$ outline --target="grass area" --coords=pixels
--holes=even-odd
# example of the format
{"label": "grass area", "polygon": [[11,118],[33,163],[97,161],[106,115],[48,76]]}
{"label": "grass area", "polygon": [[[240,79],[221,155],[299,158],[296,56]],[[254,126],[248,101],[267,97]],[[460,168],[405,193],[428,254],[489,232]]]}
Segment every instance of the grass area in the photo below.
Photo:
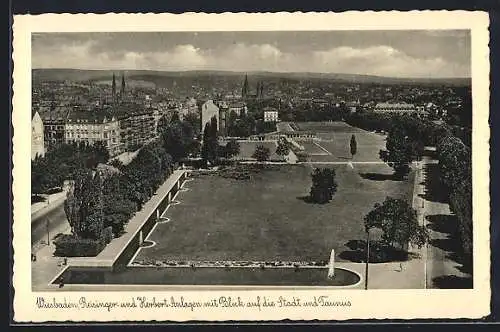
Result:
{"label": "grass area", "polygon": [[[205,261],[228,260],[274,260],[313,261],[328,260],[331,249],[335,249],[339,260],[339,253],[350,249],[346,246],[350,240],[364,239],[363,217],[371,210],[376,202],[382,202],[387,195],[395,197],[411,197],[413,181],[394,181],[389,177],[393,170],[385,165],[362,164],[352,168],[347,165],[334,165],[337,174],[338,192],[330,203],[322,205],[311,204],[304,201],[303,197],[308,195],[311,184],[310,174],[313,169],[307,165],[282,165],[266,168],[252,176],[250,180],[238,180],[212,175],[206,175],[195,178],[184,186],[190,189],[180,193],[176,198],[181,204],[171,206],[165,215],[171,219],[169,223],[159,224],[149,238],[157,243],[153,248],[141,249],[135,261],[154,259],[163,260],[201,260]],[[386,174],[386,176],[371,178],[365,174]]]}
{"label": "grass area", "polygon": [[304,147],[306,152],[310,155],[326,155],[329,154],[325,151],[319,146],[318,147],[319,144],[311,142],[300,142],[299,144],[303,146]]}
{"label": "grass area", "polygon": [[320,146],[329,151],[331,155],[311,155],[311,161],[341,161],[382,162],[379,156],[380,149],[385,149],[385,142],[384,138],[374,134],[368,133],[360,133],[356,134],[357,148],[357,152],[352,159],[351,157],[350,150],[350,144],[351,134],[347,133],[334,133],[330,134],[331,141],[323,141],[317,142]]}
{"label": "grass area", "polygon": [[276,144],[273,142],[259,142],[240,142],[240,153],[236,158],[246,160],[254,160],[252,156],[255,150],[258,145],[262,145],[270,150],[271,154],[270,155],[270,160],[277,161],[283,161],[284,158],[276,154]]}
{"label": "grass area", "polygon": [[[306,152],[310,154],[310,160],[317,162],[339,162],[352,160],[353,161],[367,161],[372,162],[381,161],[379,157],[379,150],[385,148],[385,136],[373,133],[357,128],[351,126],[343,122],[299,122],[295,124],[302,130],[314,130],[321,141],[317,142],[321,147],[328,151],[332,155],[321,155],[325,152],[317,146],[311,143],[303,144],[306,149]],[[350,147],[350,141],[353,134],[355,135],[357,143],[357,152],[351,160]]]}

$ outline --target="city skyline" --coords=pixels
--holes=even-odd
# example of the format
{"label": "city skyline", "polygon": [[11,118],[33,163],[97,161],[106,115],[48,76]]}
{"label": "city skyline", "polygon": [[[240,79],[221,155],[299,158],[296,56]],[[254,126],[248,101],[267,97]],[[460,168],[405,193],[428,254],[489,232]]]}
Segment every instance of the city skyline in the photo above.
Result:
{"label": "city skyline", "polygon": [[38,33],[32,35],[32,65],[33,69],[52,68],[96,70],[138,70],[183,71],[199,70],[249,72],[263,71],[279,73],[302,72],[317,73],[369,75],[402,78],[470,78],[470,33],[466,30],[399,30],[395,31],[320,31],[298,32],[181,32],[85,33]]}

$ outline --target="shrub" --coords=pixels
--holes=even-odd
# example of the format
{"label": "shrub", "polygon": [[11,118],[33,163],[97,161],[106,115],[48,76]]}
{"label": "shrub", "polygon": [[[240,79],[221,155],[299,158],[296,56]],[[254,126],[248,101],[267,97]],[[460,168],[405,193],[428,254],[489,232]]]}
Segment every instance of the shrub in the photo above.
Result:
{"label": "shrub", "polygon": [[94,239],[86,239],[78,238],[73,235],[65,234],[67,235],[62,235],[55,239],[54,242],[56,249],[54,253],[55,256],[64,257],[94,257],[98,255],[104,248],[106,244],[102,239],[92,240]]}
{"label": "shrub", "polygon": [[101,237],[105,244],[106,244],[110,243],[114,236],[113,235],[113,230],[111,226],[107,226],[109,227],[104,228],[102,233],[101,236]]}

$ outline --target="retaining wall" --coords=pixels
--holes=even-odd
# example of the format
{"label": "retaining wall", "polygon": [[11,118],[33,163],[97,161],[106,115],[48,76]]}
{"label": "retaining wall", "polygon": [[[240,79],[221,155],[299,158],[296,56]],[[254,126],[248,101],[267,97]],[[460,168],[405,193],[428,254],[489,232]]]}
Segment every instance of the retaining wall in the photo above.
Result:
{"label": "retaining wall", "polygon": [[137,212],[125,227],[125,233],[120,237],[112,240],[100,254],[95,257],[78,257],[69,259],[69,266],[74,267],[98,267],[111,269],[115,269],[125,265],[130,260],[141,244],[141,240],[146,238],[158,220],[157,216],[163,214],[172,199],[188,176],[187,170],[177,170],[164,182],[149,201],[145,203],[142,210]]}

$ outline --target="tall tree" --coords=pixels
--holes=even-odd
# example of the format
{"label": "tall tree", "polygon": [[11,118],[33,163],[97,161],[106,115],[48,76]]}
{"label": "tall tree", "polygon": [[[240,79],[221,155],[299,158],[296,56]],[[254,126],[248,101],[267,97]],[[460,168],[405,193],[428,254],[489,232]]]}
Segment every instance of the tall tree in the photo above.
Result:
{"label": "tall tree", "polygon": [[240,152],[240,144],[237,140],[233,139],[232,139],[230,140],[229,140],[224,148],[224,154],[225,158],[231,158],[239,154]]}
{"label": "tall tree", "polygon": [[76,237],[95,239],[99,238],[103,229],[103,221],[102,178],[98,173],[92,174],[91,171],[83,170],[78,172],[75,176],[73,187],[69,191],[64,206],[64,210],[71,227],[73,233]]}
{"label": "tall tree", "polygon": [[262,162],[268,160],[270,156],[270,152],[269,148],[259,144],[260,145],[257,145],[255,150],[253,154],[252,153],[252,158],[255,158],[257,161]]}
{"label": "tall tree", "polygon": [[410,164],[413,158],[412,142],[401,127],[399,125],[395,125],[390,131],[386,141],[386,150],[380,150],[379,154],[382,160],[388,163],[394,170],[395,175],[400,178],[404,178],[410,171]]}
{"label": "tall tree", "polygon": [[278,141],[278,144],[276,150],[276,154],[283,157],[287,155],[289,155],[288,154],[290,150],[288,145],[284,139],[280,138]]}
{"label": "tall tree", "polygon": [[208,141],[209,141],[210,133],[210,123],[206,123],[204,128],[203,135],[203,142],[201,150],[201,155],[205,165],[210,161],[211,157],[210,145]]}
{"label": "tall tree", "polygon": [[330,201],[333,197],[337,190],[337,184],[335,178],[335,170],[328,168],[316,168],[311,175],[312,181],[312,185],[310,191],[310,197],[311,201],[320,204],[324,204]]}
{"label": "tall tree", "polygon": [[382,240],[385,244],[393,247],[398,246],[400,249],[405,248],[408,243],[421,247],[428,241],[429,235],[427,229],[423,226],[418,224],[416,211],[404,200],[387,197],[382,204],[376,203],[372,211],[367,214],[364,219],[365,227],[367,231],[371,228],[375,227],[383,230]]}
{"label": "tall tree", "polygon": [[352,159],[357,152],[357,143],[356,138],[354,134],[352,134],[350,142],[350,150]]}

